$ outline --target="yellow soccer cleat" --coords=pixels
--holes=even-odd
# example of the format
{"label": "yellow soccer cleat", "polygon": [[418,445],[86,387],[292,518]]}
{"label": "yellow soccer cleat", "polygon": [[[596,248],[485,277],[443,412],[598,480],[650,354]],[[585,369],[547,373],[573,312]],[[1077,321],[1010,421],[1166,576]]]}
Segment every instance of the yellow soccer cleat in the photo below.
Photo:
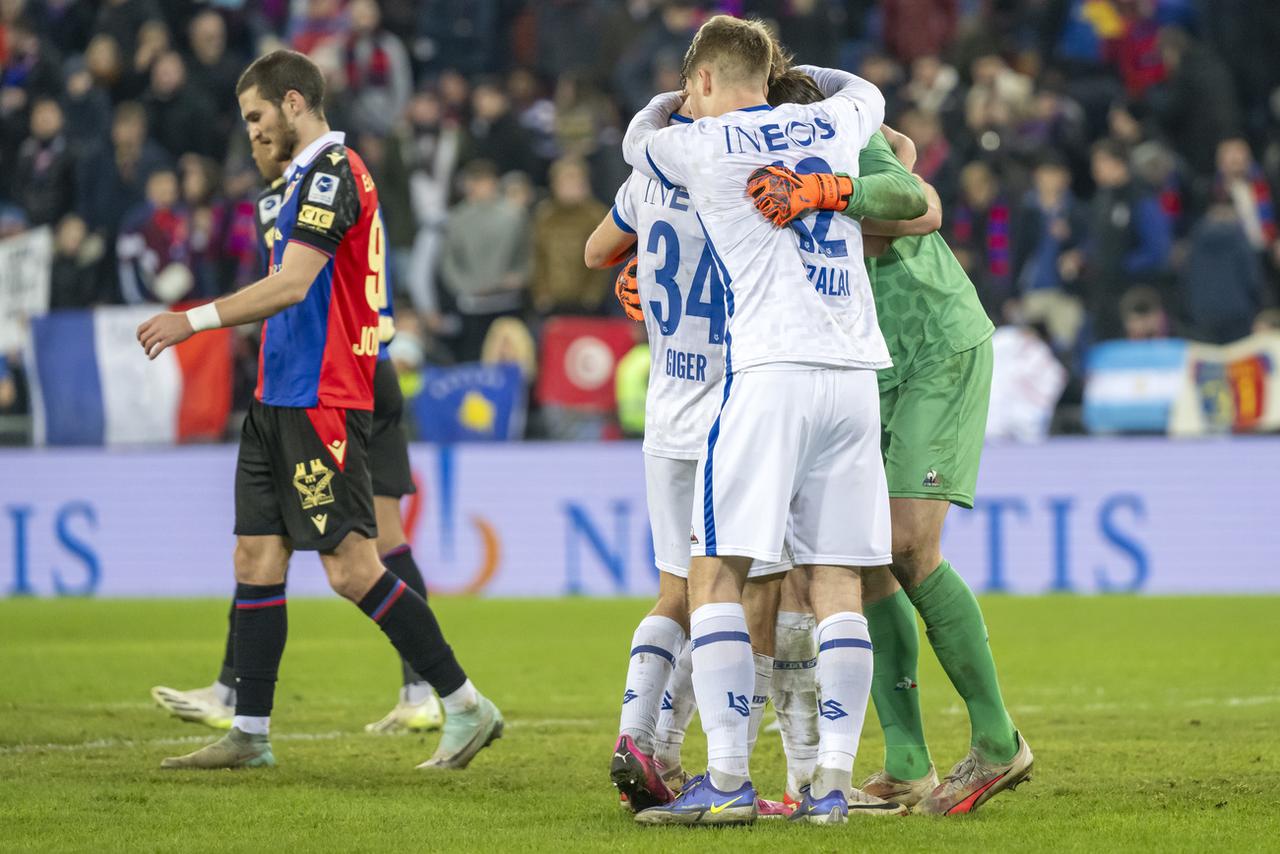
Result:
{"label": "yellow soccer cleat", "polygon": [[376,722],[364,726],[365,732],[381,734],[396,734],[410,732],[426,732],[439,730],[443,726],[444,716],[440,702],[434,693],[430,693],[421,703],[411,703],[402,699],[385,717]]}
{"label": "yellow soccer cleat", "polygon": [[202,724],[215,729],[226,730],[231,729],[234,709],[221,701],[215,688],[211,686],[204,688],[184,691],[162,686],[156,686],[151,689],[151,695],[157,704],[169,712],[173,716],[185,721]]}

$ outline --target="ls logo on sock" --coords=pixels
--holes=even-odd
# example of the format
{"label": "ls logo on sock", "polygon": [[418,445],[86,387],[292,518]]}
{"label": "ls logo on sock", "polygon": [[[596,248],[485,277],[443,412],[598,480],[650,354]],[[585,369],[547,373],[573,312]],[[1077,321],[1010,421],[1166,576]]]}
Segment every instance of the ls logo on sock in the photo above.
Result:
{"label": "ls logo on sock", "polygon": [[848,716],[848,714],[837,701],[829,699],[821,704],[821,716],[826,719],[832,721]]}
{"label": "ls logo on sock", "polygon": [[624,692],[622,703],[625,705],[639,696],[637,693],[628,688]]}
{"label": "ls logo on sock", "polygon": [[661,703],[661,710],[668,711],[673,710],[672,696],[669,691],[664,691]]}
{"label": "ls logo on sock", "polygon": [[736,695],[731,692],[727,692],[729,707],[740,714],[744,717],[749,717],[750,713],[749,703],[746,695]]}

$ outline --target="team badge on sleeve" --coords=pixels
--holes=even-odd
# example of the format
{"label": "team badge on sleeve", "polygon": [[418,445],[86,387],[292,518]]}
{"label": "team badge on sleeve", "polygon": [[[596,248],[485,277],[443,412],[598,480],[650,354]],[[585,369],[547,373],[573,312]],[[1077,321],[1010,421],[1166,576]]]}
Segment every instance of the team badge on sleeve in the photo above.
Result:
{"label": "team badge on sleeve", "polygon": [[322,173],[315,176],[306,198],[307,201],[325,205],[332,205],[336,196],[339,184],[339,177]]}

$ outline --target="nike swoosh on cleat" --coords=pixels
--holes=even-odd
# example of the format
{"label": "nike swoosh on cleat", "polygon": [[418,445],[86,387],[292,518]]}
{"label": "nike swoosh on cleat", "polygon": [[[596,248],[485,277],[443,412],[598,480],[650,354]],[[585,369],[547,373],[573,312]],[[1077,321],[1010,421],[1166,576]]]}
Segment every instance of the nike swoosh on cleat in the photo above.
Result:
{"label": "nike swoosh on cleat", "polygon": [[983,794],[1007,775],[1010,771],[1006,771],[969,795],[946,812],[945,815],[964,814],[971,812],[974,808],[977,801]]}
{"label": "nike swoosh on cleat", "polygon": [[741,800],[743,796],[739,795],[739,796],[730,801],[720,804],[714,804],[709,807],[709,812],[714,815],[719,813]]}
{"label": "nike swoosh on cleat", "polygon": [[895,802],[887,802],[882,804],[849,804],[848,807],[851,811],[856,810],[891,810],[898,809],[900,805]]}

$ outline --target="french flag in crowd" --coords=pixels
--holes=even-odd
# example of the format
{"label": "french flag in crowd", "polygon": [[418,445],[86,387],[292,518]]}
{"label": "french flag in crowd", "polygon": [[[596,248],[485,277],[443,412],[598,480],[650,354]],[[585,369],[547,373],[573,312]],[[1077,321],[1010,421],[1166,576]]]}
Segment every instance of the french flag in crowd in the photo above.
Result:
{"label": "french flag in crowd", "polygon": [[1171,410],[1185,382],[1188,353],[1188,342],[1177,339],[1139,341],[1107,341],[1093,347],[1087,355],[1083,419],[1090,433],[1115,433],[1120,432],[1163,433],[1168,429]]}
{"label": "french flag in crowd", "polygon": [[136,339],[136,327],[159,309],[154,305],[55,312],[32,319],[31,342],[27,352],[36,445],[82,445],[163,444],[220,439],[225,431],[231,405],[232,379],[232,329],[204,331],[149,362]]}

